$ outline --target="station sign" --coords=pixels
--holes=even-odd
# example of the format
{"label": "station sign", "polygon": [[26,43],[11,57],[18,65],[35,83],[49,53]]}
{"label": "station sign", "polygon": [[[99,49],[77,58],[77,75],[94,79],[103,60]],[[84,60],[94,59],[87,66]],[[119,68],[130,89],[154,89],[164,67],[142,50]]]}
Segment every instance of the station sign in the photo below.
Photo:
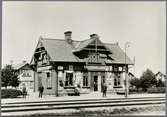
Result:
{"label": "station sign", "polygon": [[37,71],[42,71],[49,70],[53,67],[51,66],[44,66],[46,67],[41,67],[37,68]]}
{"label": "station sign", "polygon": [[57,69],[59,70],[63,70],[63,66],[58,66]]}

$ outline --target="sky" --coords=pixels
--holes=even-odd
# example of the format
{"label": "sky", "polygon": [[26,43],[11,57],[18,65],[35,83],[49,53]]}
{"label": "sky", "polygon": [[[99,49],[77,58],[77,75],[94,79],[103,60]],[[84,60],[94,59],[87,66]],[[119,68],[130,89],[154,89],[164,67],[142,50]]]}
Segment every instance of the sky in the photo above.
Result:
{"label": "sky", "polygon": [[147,2],[138,1],[132,2],[128,1],[124,2],[118,1],[120,2],[108,1],[103,2],[97,1],[91,2],[85,1],[73,2],[75,1],[66,2],[68,1],[41,2],[7,1],[3,1],[2,20],[2,65],[10,64],[11,59],[15,65],[25,60],[29,63],[31,59],[40,36],[47,38],[60,39],[64,39],[64,31],[72,31],[72,39],[81,41],[82,40],[89,39],[89,35],[95,33],[99,35],[102,42],[107,43],[114,43],[118,42],[120,47],[124,50],[125,43],[130,41],[130,46],[127,50],[127,54],[133,62],[135,56],[135,66],[129,70],[134,73],[137,77],[141,76],[142,72],[149,68],[155,73],[159,72],[165,73],[165,63],[166,57],[165,53],[166,41],[166,13],[165,2],[155,1]]}

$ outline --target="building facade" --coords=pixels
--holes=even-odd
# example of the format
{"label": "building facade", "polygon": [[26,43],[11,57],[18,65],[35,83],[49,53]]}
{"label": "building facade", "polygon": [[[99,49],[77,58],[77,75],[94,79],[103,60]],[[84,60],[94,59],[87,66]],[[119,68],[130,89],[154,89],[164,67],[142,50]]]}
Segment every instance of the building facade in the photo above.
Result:
{"label": "building facade", "polygon": [[49,39],[40,37],[40,38],[34,53],[30,64],[35,70],[35,91],[38,91],[38,87],[43,84],[44,88],[44,94],[53,94],[58,95],[64,93],[68,90],[76,87],[80,87],[80,92],[83,93],[97,92],[101,92],[103,83],[106,83],[108,87],[108,93],[113,92],[117,89],[125,89],[125,76],[128,71],[128,65],[133,65],[130,59],[125,54],[121,48],[119,47],[118,43],[113,44],[109,43],[102,43],[97,34],[90,35],[90,39],[85,40],[81,41],[76,41],[72,39],[72,31],[68,31],[64,33],[65,35],[65,39]]}
{"label": "building facade", "polygon": [[24,84],[28,93],[33,92],[34,92],[34,73],[35,73],[28,63],[26,61],[22,61],[24,62],[16,65],[14,65],[14,68],[18,75],[18,79],[20,80],[20,83],[18,87],[21,91]]}

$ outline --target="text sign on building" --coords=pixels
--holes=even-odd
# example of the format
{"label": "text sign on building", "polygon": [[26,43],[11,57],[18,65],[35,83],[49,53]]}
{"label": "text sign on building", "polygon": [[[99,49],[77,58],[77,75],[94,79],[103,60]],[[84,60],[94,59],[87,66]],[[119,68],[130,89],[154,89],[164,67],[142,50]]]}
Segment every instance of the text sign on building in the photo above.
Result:
{"label": "text sign on building", "polygon": [[106,67],[104,66],[86,66],[85,68],[89,69],[90,70],[104,70],[105,72]]}
{"label": "text sign on building", "polygon": [[58,70],[63,70],[63,66],[58,66]]}
{"label": "text sign on building", "polygon": [[48,66],[44,67],[41,67],[37,68],[37,71],[42,71],[47,70],[52,68],[52,66]]}

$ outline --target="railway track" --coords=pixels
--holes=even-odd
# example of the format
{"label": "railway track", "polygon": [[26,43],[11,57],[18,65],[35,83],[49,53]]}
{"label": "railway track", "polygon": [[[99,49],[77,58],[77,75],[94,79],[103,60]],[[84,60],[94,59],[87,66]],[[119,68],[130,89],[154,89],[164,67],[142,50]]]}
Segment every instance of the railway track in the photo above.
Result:
{"label": "railway track", "polygon": [[108,107],[125,106],[142,105],[147,105],[160,104],[164,104],[165,102],[165,98],[163,97],[147,97],[143,98],[139,98],[117,99],[104,99],[106,98],[100,99],[75,100],[56,101],[45,101],[29,102],[7,103],[3,104],[3,102],[1,106],[1,111],[2,113],[19,112],[29,111],[46,110],[63,109],[72,109],[87,108],[104,107]]}

